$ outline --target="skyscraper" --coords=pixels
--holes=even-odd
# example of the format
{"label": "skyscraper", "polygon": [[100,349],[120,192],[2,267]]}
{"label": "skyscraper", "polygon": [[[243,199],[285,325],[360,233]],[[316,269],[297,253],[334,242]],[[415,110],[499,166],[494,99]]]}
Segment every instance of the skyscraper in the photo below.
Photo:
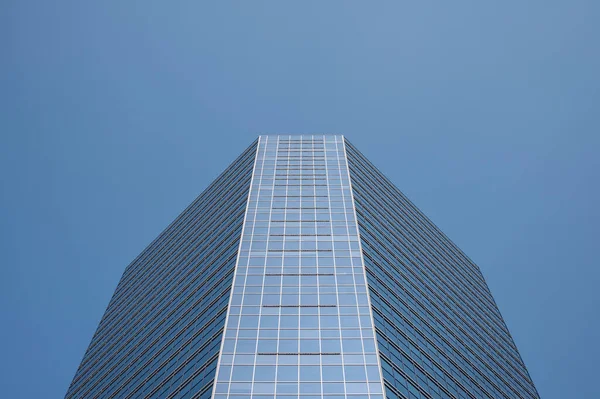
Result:
{"label": "skyscraper", "polygon": [[539,398],[535,388],[478,267],[342,136],[305,135],[301,136],[260,136],[153,242],[126,269],[68,391],[66,398],[132,398],[297,399],[494,398]]}

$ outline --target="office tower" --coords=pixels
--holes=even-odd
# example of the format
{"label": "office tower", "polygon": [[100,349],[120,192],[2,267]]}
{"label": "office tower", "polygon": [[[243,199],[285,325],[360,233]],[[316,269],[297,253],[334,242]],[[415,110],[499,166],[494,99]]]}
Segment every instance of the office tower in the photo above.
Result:
{"label": "office tower", "polygon": [[535,398],[539,397],[478,267],[470,260],[390,182],[342,136],[305,135],[289,136],[261,136],[229,167],[127,268],[67,393],[67,398],[152,398],[277,399],[490,398]]}

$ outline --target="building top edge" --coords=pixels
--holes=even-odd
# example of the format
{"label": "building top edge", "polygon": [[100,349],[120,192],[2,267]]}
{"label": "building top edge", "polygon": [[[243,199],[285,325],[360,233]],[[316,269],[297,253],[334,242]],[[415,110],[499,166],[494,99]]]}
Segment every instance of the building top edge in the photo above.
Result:
{"label": "building top edge", "polygon": [[281,139],[298,140],[303,140],[310,139],[327,137],[328,138],[343,138],[344,136],[340,134],[261,134],[258,138],[275,138],[277,137]]}

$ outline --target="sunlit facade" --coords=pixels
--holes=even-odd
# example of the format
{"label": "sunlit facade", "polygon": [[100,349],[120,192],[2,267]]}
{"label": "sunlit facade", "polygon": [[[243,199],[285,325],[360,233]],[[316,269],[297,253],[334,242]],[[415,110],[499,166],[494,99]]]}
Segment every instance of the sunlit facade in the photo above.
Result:
{"label": "sunlit facade", "polygon": [[154,398],[277,399],[490,398],[535,398],[539,397],[479,269],[342,136],[334,135],[261,136],[231,166],[206,189],[126,270],[67,393],[66,398]]}

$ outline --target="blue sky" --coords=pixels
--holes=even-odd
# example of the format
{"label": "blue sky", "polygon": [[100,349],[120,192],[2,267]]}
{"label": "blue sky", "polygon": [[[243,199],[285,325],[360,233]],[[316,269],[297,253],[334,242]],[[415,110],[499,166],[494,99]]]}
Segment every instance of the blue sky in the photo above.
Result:
{"label": "blue sky", "polygon": [[0,14],[0,246],[2,261],[0,265],[0,385],[6,398],[63,397],[125,266],[260,133],[343,133],[480,266],[542,397],[547,398],[600,398],[597,374],[600,351],[598,240],[600,236],[600,105],[600,3],[596,0],[475,2],[256,1],[209,4],[197,1],[3,1]]}

